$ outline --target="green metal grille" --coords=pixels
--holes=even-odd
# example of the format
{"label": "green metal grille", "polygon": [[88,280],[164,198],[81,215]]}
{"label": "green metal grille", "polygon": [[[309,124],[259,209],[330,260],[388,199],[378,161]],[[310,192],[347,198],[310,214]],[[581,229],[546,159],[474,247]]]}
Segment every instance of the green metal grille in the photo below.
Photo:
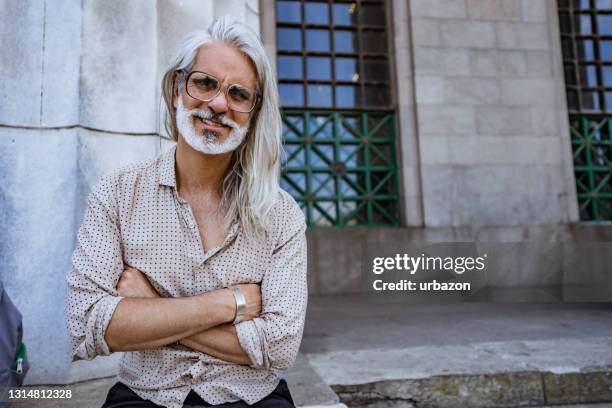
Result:
{"label": "green metal grille", "polygon": [[594,221],[612,220],[612,117],[600,115],[570,115],[570,124],[571,128],[573,157],[577,187],[577,194],[581,220]]}
{"label": "green metal grille", "polygon": [[296,200],[305,212],[309,226],[366,226],[399,225],[399,215],[396,149],[396,121],[394,112],[356,112],[285,110],[283,114],[283,136],[285,147],[281,184]]}

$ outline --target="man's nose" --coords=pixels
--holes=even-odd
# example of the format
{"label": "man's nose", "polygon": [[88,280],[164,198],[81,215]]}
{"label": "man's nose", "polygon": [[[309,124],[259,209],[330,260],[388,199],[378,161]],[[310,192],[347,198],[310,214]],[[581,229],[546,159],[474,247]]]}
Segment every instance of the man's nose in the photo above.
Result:
{"label": "man's nose", "polygon": [[208,101],[208,107],[216,113],[218,114],[227,112],[228,110],[228,105],[226,97],[224,92],[220,91],[212,100]]}

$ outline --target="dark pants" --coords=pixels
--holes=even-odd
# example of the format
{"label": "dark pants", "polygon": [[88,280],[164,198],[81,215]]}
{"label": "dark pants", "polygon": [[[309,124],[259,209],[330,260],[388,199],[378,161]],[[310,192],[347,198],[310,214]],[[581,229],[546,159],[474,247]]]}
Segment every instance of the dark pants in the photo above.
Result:
{"label": "dark pants", "polygon": [[[141,398],[123,383],[117,382],[109,391],[105,402],[102,408],[163,408],[150,401]],[[295,408],[288,386],[283,378],[271,394],[254,404],[250,405],[243,401],[234,402],[217,405],[217,407],[230,408],[244,408],[248,407],[259,408]],[[214,407],[205,401],[191,389],[184,402],[184,408]]]}

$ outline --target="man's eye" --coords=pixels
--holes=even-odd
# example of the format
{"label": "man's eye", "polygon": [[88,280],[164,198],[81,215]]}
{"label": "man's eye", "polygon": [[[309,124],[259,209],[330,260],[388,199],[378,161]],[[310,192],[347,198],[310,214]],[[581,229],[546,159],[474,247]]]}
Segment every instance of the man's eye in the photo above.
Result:
{"label": "man's eye", "polygon": [[203,89],[215,89],[217,85],[217,81],[209,77],[205,77],[203,78],[194,78],[193,81],[196,86]]}
{"label": "man's eye", "polygon": [[247,101],[251,99],[251,94],[248,90],[235,87],[231,88],[229,93],[231,98],[237,101]]}

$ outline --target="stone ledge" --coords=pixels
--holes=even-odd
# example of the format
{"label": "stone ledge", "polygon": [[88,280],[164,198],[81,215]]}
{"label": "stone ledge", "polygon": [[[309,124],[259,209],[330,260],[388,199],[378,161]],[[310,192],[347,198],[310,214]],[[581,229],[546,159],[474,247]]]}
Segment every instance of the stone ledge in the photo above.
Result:
{"label": "stone ledge", "polygon": [[388,350],[380,349],[340,351],[307,354],[311,365],[338,395],[341,401],[352,408],[437,407],[452,408],[457,407],[486,408],[529,407],[549,405],[584,404],[612,402],[612,337],[595,337],[591,338],[487,342],[462,345],[422,346]]}
{"label": "stone ledge", "polygon": [[413,406],[421,408],[436,407],[451,408],[455,407],[488,408],[525,407],[541,406],[547,404],[575,404],[612,402],[612,374],[609,370],[596,372],[563,374],[531,372],[521,372],[475,375],[452,375],[413,380],[390,380],[358,385],[336,385],[331,387],[338,393],[341,401],[353,408],[384,408]]}

